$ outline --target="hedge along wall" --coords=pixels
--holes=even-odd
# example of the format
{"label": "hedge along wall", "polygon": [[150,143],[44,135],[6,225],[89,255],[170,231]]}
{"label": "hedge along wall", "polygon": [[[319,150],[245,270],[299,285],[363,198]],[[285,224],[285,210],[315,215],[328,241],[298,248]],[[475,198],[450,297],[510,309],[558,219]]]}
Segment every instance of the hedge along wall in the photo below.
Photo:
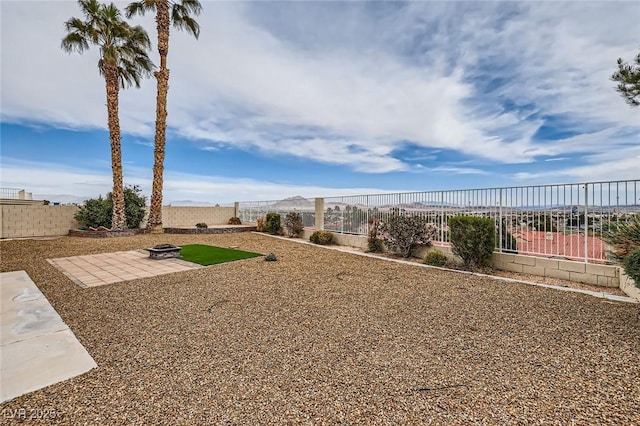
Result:
{"label": "hedge along wall", "polygon": [[[67,235],[69,230],[80,226],[74,218],[75,213],[79,210],[76,206],[30,205],[0,205],[0,238],[17,238]],[[227,224],[228,220],[234,215],[235,207],[213,207],[163,206],[163,227],[194,227],[196,223],[203,222],[209,225],[218,225]],[[141,226],[146,226],[146,216]]]}

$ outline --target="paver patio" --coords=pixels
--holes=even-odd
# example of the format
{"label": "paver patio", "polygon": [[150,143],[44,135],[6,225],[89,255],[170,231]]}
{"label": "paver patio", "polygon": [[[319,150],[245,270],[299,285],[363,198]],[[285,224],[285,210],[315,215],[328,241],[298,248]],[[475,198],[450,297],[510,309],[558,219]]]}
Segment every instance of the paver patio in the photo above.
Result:
{"label": "paver patio", "polygon": [[75,256],[51,259],[46,260],[62,272],[75,283],[83,288],[98,286],[136,279],[202,268],[202,266],[191,262],[187,262],[177,258],[171,258],[156,260],[150,259],[147,250],[132,250],[110,253]]}

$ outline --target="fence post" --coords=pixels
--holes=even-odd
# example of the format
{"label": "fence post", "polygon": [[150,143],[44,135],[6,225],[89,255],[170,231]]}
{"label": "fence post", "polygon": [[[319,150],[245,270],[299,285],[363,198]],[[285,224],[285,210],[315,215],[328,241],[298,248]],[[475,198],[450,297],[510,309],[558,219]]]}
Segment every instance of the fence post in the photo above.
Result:
{"label": "fence post", "polygon": [[[505,239],[503,239],[503,232],[506,232],[503,228],[503,224],[502,207],[503,209],[502,200],[502,188],[500,188],[499,191],[499,204],[498,202],[499,210],[499,243],[498,241],[499,248],[499,252],[502,253],[503,251],[503,241],[505,241]],[[509,241],[510,246],[511,245],[511,241]],[[512,248],[511,246],[510,249]]]}
{"label": "fence post", "polygon": [[589,239],[588,232],[588,183],[585,183],[584,188],[584,192],[585,200],[584,209],[585,225],[584,223],[585,228],[584,251],[585,251],[584,255],[584,259],[585,263],[588,263],[588,237]]}
{"label": "fence post", "polygon": [[235,201],[237,202],[234,202],[234,212],[233,216],[235,217],[239,217],[239,202]]}
{"label": "fence post", "polygon": [[324,198],[317,198],[319,197],[315,198],[315,229],[318,230],[324,230]]}

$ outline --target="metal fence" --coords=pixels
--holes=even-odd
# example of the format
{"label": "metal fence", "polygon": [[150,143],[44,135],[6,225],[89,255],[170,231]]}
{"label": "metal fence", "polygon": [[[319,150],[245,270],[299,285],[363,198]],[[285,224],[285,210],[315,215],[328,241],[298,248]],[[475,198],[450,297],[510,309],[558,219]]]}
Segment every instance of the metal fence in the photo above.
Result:
{"label": "metal fence", "polygon": [[19,199],[19,193],[24,190],[17,188],[0,188],[0,199]]}
{"label": "metal fence", "polygon": [[[439,236],[432,242],[436,245],[449,245],[448,219],[453,216],[466,215],[493,218],[496,223],[496,250],[502,252],[516,252],[529,255],[555,257],[592,262],[605,262],[608,256],[603,234],[621,222],[625,222],[640,214],[640,180],[625,180],[604,182],[441,191],[375,194],[324,198],[324,229],[340,233],[367,235],[373,219],[384,221],[394,212],[421,216],[436,227]],[[279,212],[283,215],[294,210],[301,212],[307,226],[314,227],[315,216],[313,199],[288,209],[284,200],[240,203],[241,220],[251,222],[271,211]]]}
{"label": "metal fence", "polygon": [[256,201],[240,202],[238,214],[242,222],[256,222],[259,217],[265,217],[267,213],[279,213],[281,217],[281,223],[284,224],[286,214],[293,211],[300,213],[303,221],[303,226],[308,227],[315,227],[315,200],[296,197],[292,199],[261,201]]}

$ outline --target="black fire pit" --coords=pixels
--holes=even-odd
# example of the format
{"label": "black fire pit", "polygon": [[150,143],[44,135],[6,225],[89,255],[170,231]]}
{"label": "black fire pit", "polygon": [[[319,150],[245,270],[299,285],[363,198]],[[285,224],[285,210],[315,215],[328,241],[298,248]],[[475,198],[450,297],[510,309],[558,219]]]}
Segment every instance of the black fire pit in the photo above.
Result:
{"label": "black fire pit", "polygon": [[181,247],[169,244],[161,244],[145,250],[149,251],[149,258],[153,259],[180,258],[180,253]]}

